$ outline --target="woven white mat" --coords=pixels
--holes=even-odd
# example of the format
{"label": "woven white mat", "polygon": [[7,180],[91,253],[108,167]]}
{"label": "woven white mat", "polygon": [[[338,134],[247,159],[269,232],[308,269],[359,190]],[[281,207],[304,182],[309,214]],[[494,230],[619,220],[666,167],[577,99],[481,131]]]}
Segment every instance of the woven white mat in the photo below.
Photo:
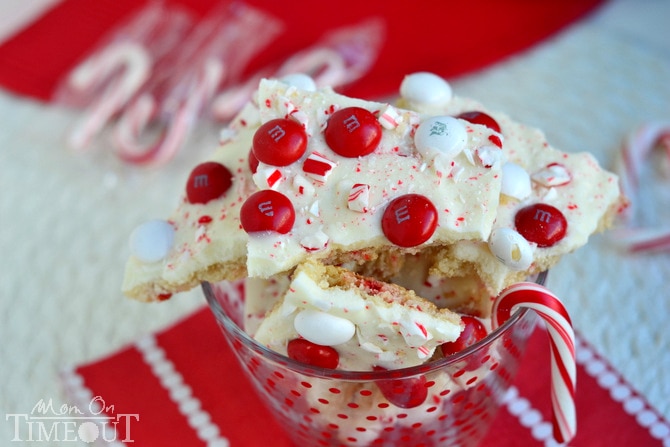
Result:
{"label": "woven white mat", "polygon": [[[135,225],[147,219],[165,216],[172,208],[194,161],[216,145],[217,133],[212,129],[200,128],[189,153],[184,153],[168,168],[149,173],[123,168],[106,154],[75,155],[67,152],[62,143],[63,132],[73,118],[66,112],[0,93],[0,360],[0,415],[29,412],[40,399],[53,399],[55,406],[65,402],[56,378],[59,368],[99,358],[116,350],[142,334],[159,329],[204,303],[197,290],[161,304],[147,305],[124,299],[119,291],[127,247],[127,236]],[[640,123],[661,118],[670,119],[670,58],[598,29],[589,23],[575,27],[537,48],[480,73],[452,82],[457,94],[471,96],[526,123],[545,129],[551,143],[566,151],[591,150],[604,166],[610,166],[624,134]],[[670,336],[666,321],[670,312],[670,255],[627,256],[611,248],[604,237],[598,236],[586,247],[567,257],[550,273],[549,286],[566,301],[577,327],[665,417],[670,419]],[[644,222],[670,222],[670,187],[656,177],[639,200]],[[13,437],[13,425],[0,420],[0,445]],[[649,167],[650,176],[659,174]]]}

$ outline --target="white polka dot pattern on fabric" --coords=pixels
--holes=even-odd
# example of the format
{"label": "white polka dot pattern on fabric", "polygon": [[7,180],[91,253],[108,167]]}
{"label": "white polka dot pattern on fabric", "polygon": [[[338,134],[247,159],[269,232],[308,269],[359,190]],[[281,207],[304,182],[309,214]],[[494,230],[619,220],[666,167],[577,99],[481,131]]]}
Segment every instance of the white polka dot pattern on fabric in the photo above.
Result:
{"label": "white polka dot pattern on fabric", "polygon": [[201,408],[200,401],[192,395],[192,390],[184,381],[182,376],[175,368],[173,363],[167,358],[164,350],[158,345],[155,336],[146,336],[137,341],[135,346],[141,353],[145,362],[150,366],[153,373],[158,379],[162,386],[167,390],[170,397],[175,403],[182,414],[201,440],[207,443],[207,447],[229,447],[229,441],[220,435],[218,426],[213,423],[209,414]]}
{"label": "white polka dot pattern on fabric", "polygon": [[554,441],[553,434],[553,429],[551,423],[543,419],[541,414],[537,409],[533,408],[529,400],[520,395],[518,388],[511,386],[503,400],[506,405],[508,412],[512,415],[516,417],[521,425],[529,429],[533,438],[541,442],[546,446],[559,445]]}
{"label": "white polka dot pattern on fabric", "polygon": [[[72,368],[62,369],[60,376],[66,391],[76,408],[87,413],[84,418],[89,416],[99,418],[107,416],[101,403],[86,385],[82,377]],[[100,419],[81,422],[76,432],[79,440],[88,443],[103,440],[108,447],[124,447],[126,444],[118,440],[120,438],[115,428],[116,424],[95,422]]]}
{"label": "white polka dot pattern on fabric", "polygon": [[586,373],[593,377],[602,388],[608,390],[613,400],[621,403],[623,410],[628,414],[634,417],[639,425],[648,430],[651,436],[662,441],[664,446],[670,447],[670,427],[654,409],[616,372],[612,368],[607,361],[601,358],[585,340],[580,337],[576,337],[576,361],[583,366]]}

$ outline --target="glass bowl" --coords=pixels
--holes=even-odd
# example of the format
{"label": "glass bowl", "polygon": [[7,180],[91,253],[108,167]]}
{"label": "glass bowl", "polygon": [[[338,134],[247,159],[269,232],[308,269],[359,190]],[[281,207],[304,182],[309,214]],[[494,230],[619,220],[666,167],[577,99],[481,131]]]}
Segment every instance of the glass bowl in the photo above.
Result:
{"label": "glass bowl", "polygon": [[[244,283],[202,283],[202,288],[208,303],[225,337],[259,396],[297,446],[442,446],[447,445],[476,446],[486,433],[498,410],[503,404],[503,398],[512,383],[528,338],[539,318],[532,311],[521,309],[484,339],[456,354],[418,366],[388,371],[356,372],[319,368],[298,362],[260,345],[241,329],[244,309]],[[531,280],[543,285],[546,277],[546,271]]]}

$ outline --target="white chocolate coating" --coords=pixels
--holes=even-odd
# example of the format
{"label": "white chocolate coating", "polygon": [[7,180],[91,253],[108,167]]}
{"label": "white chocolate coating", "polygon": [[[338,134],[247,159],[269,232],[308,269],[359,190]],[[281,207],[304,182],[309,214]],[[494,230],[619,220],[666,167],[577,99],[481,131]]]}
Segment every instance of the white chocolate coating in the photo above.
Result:
{"label": "white chocolate coating", "polygon": [[[338,369],[367,371],[376,366],[392,369],[420,364],[431,357],[436,347],[445,342],[455,340],[462,330],[458,316],[445,310],[437,311],[432,304],[407,292],[409,299],[403,295],[394,296],[388,293],[376,295],[365,293],[359,287],[330,286],[318,275],[322,274],[321,269],[310,267],[308,263],[298,268],[283,298],[263,320],[254,337],[260,343],[286,356],[288,342],[305,334],[295,328],[303,328],[304,322],[295,322],[305,316],[310,319],[308,331],[319,338],[311,341],[319,344],[332,346],[338,351],[340,358]],[[327,327],[336,327],[335,336],[344,338],[346,326],[341,320],[346,320],[355,327],[355,335],[345,342],[331,345],[333,334],[326,334]],[[320,323],[323,334],[316,334]]]}
{"label": "white chocolate coating", "polygon": [[[447,94],[444,79],[434,86],[435,97],[415,92],[417,78],[410,74],[397,105],[359,100],[338,95],[328,88],[312,91],[272,80],[263,80],[256,101],[249,103],[221,135],[221,147],[210,159],[224,164],[233,175],[233,187],[223,196],[204,205],[188,203],[184,198],[168,221],[174,229],[174,243],[164,259],[129,257],[123,288],[125,294],[143,300],[152,300],[199,285],[200,281],[283,275],[307,259],[360,264],[371,256],[391,253],[393,260],[423,252],[430,257],[423,272],[437,285],[446,277],[464,278],[473,293],[477,290],[481,305],[472,307],[476,314],[487,315],[489,299],[507,285],[537,271],[549,268],[563,255],[584,245],[592,233],[606,228],[614,215],[626,207],[615,175],[603,170],[589,153],[564,153],[551,147],[541,131],[516,122],[501,113],[490,111],[476,101]],[[526,251],[522,249],[522,265],[508,262],[517,258],[516,254],[496,256],[488,244],[493,229],[515,229],[514,219],[519,208],[539,202],[554,206],[564,215],[569,225],[565,236],[552,246],[540,248],[529,242],[533,258],[527,270],[520,269],[527,264]],[[391,244],[381,229],[381,217],[387,203],[397,196],[416,192],[429,198],[440,214],[437,229],[424,244],[404,250]],[[247,160],[253,134],[262,121],[289,116],[305,126],[310,139],[303,158],[284,168],[260,164],[253,178]],[[371,155],[355,158],[343,158],[327,148],[322,133],[330,114],[349,105],[363,107],[376,115],[383,131],[380,145]],[[416,149],[414,134],[421,122],[434,116],[455,116],[468,111],[486,112],[500,124],[501,134],[480,125],[457,119],[466,128],[467,146],[453,158],[434,152],[428,155]],[[288,234],[247,235],[240,227],[239,208],[249,195],[261,188],[271,188],[286,194],[295,206],[296,223]],[[328,169],[302,169],[307,158]]]}
{"label": "white chocolate coating", "polygon": [[[381,227],[381,218],[386,205],[392,198],[411,193],[425,195],[439,211],[438,228],[424,246],[455,242],[459,240],[486,240],[492,226],[498,202],[500,185],[500,162],[485,168],[474,156],[476,149],[489,145],[488,138],[494,133],[488,128],[452,118],[447,118],[458,131],[458,150],[456,155],[433,150],[423,154],[414,144],[414,124],[419,126],[425,118],[410,111],[398,109],[399,125],[391,129],[383,128],[381,142],[372,155],[354,158],[342,157],[331,150],[325,142],[322,131],[330,113],[346,107],[363,107],[374,113],[387,109],[387,105],[344,97],[326,89],[311,93],[276,81],[264,80],[260,86],[258,99],[262,123],[301,112],[309,139],[307,150],[301,159],[285,167],[274,167],[261,163],[253,178],[259,189],[269,188],[265,172],[279,170],[282,178],[271,187],[289,197],[296,211],[296,221],[291,232],[285,235],[273,234],[251,234],[248,247],[247,270],[250,276],[268,277],[291,268],[309,258],[326,259],[339,253],[365,249],[397,248],[386,239]],[[303,169],[303,162],[316,154],[332,164],[327,176],[317,177]],[[320,250],[306,250],[302,243],[318,234],[320,240],[328,239]],[[360,202],[350,201],[353,185],[368,185]]]}

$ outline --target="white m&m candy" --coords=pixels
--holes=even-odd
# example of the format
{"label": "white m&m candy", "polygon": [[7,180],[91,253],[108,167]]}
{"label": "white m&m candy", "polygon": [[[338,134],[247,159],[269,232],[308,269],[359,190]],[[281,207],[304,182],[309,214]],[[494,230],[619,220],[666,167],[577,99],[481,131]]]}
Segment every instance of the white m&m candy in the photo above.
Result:
{"label": "white m&m candy", "polygon": [[507,196],[522,200],[530,196],[532,189],[530,176],[526,170],[515,163],[507,162],[502,167],[502,172],[501,193]]}
{"label": "white m&m candy", "polygon": [[315,82],[309,75],[302,73],[292,73],[286,75],[281,78],[281,81],[302,90],[313,92],[317,89]]}
{"label": "white m&m candy", "polygon": [[134,229],[130,236],[130,248],[132,255],[144,262],[150,263],[160,261],[166,257],[173,245],[175,229],[169,222],[162,220],[151,220],[140,225]]}
{"label": "white m&m candy", "polygon": [[516,231],[510,228],[497,228],[492,231],[488,243],[491,252],[504,264],[511,269],[521,271],[529,268],[533,259],[533,251],[528,241],[520,234]]}
{"label": "white m&m candy", "polygon": [[408,101],[416,103],[431,104],[443,104],[449,102],[452,97],[452,89],[448,82],[442,78],[432,73],[424,72],[418,72],[405,76],[400,87],[400,95]]}
{"label": "white m&m candy", "polygon": [[307,309],[302,311],[297,314],[294,320],[294,327],[297,333],[307,340],[313,343],[324,346],[332,346],[341,344],[347,342],[354,336],[356,328],[352,322],[346,319],[320,311]]}
{"label": "white m&m candy", "polygon": [[422,122],[417,129],[414,138],[415,146],[420,153],[427,155],[438,153],[442,154],[448,158],[452,158],[459,154],[466,146],[468,137],[466,128],[458,119],[448,116],[436,116],[427,119]]}

